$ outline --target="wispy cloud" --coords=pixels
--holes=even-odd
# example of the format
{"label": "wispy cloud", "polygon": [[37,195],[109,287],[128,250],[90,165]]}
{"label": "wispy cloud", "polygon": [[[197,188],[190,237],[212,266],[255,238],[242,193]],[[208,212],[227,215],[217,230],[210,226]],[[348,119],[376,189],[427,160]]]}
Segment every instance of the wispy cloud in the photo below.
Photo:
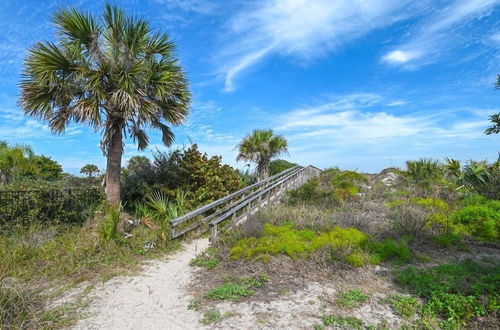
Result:
{"label": "wispy cloud", "polygon": [[407,6],[412,2],[406,0],[360,1],[341,0],[337,1],[325,0],[258,0],[235,16],[229,24],[229,41],[216,61],[227,63],[220,68],[220,73],[225,77],[225,91],[231,91],[235,89],[235,78],[241,73],[260,62],[266,57],[271,55],[290,56],[298,57],[303,61],[308,61],[323,56],[364,35],[375,29],[387,26],[407,16],[416,5]]}
{"label": "wispy cloud", "polygon": [[[441,157],[450,156],[460,158],[479,157],[469,148],[460,149],[462,144],[469,146],[472,140],[478,146],[484,147],[493,143],[491,138],[487,137],[483,133],[488,124],[486,113],[493,113],[499,109],[436,109],[414,112],[397,112],[384,102],[385,98],[376,94],[357,94],[342,96],[336,101],[292,110],[275,118],[276,130],[289,138],[293,160],[304,163],[313,161],[320,166],[331,166],[337,164],[350,167],[364,157],[373,159],[364,159],[363,163],[356,165],[368,170],[380,170],[383,165],[387,166],[389,158],[399,159],[427,156]],[[370,103],[366,95],[372,95]]]}
{"label": "wispy cloud", "polygon": [[155,0],[155,2],[165,5],[167,9],[171,10],[178,9],[188,12],[196,12],[202,14],[207,14],[212,12],[216,8],[216,4],[212,1],[198,0]]}
{"label": "wispy cloud", "polygon": [[464,33],[459,29],[464,27],[471,19],[483,16],[496,5],[500,4],[500,0],[455,0],[452,4],[442,9],[436,8],[435,13],[431,15],[421,23],[415,31],[411,31],[411,36],[408,40],[386,53],[381,59],[385,62],[394,65],[412,68],[432,62],[445,50],[458,44],[465,45],[472,40],[474,36],[469,29]]}

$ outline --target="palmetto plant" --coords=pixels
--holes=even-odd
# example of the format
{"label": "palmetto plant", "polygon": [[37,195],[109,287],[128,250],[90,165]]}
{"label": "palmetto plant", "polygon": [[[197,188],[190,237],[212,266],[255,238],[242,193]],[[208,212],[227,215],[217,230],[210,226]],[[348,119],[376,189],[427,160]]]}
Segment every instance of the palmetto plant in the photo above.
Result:
{"label": "palmetto plant", "polygon": [[26,114],[47,121],[53,133],[62,133],[71,122],[84,124],[102,133],[101,147],[107,158],[106,179],[106,193],[108,202],[117,205],[120,200],[120,174],[123,149],[123,139],[129,137],[143,150],[148,146],[149,140],[146,130],[151,128],[161,130],[163,143],[167,145],[172,143],[174,135],[167,124],[178,125],[184,121],[188,113],[190,98],[187,80],[173,53],[174,46],[167,35],[153,30],[147,21],[126,16],[124,12],[114,6],[106,5],[103,16],[99,19],[90,14],[72,9],[61,10],[54,15],[53,21],[57,30],[58,42],[36,43],[30,51],[25,61],[21,87],[20,103]]}
{"label": "palmetto plant", "polygon": [[237,157],[237,161],[248,161],[256,164],[256,171],[260,180],[268,177],[270,162],[274,159],[284,154],[288,153],[288,145],[286,139],[280,135],[275,135],[273,131],[271,129],[267,130],[254,130],[249,136],[245,137],[237,147],[239,152]]}
{"label": "palmetto plant", "polygon": [[170,220],[177,218],[186,212],[186,193],[181,190],[176,190],[176,197],[174,201],[169,201],[168,197],[162,192],[158,190],[150,192],[147,196],[146,206],[149,208],[149,212],[145,210],[143,206],[141,211],[154,219],[160,229],[160,237],[164,240],[168,240],[168,236],[170,229]]}

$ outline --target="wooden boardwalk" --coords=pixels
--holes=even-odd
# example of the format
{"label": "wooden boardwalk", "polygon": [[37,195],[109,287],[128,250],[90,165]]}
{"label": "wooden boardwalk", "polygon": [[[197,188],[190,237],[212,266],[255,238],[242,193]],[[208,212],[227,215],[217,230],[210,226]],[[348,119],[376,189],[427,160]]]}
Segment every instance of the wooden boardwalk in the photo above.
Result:
{"label": "wooden boardwalk", "polygon": [[216,239],[219,228],[223,226],[232,226],[246,220],[248,216],[264,206],[279,201],[287,190],[294,189],[300,186],[310,179],[319,175],[321,170],[313,166],[302,167],[296,166],[237,191],[229,195],[197,209],[175,219],[171,220],[171,239],[185,235],[192,232],[200,233],[211,230],[212,235],[212,239]]}

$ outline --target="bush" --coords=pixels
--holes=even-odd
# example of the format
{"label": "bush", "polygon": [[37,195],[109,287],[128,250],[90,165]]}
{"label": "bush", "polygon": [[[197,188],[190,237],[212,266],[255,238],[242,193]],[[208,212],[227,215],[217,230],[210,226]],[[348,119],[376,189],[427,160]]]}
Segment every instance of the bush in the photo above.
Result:
{"label": "bush", "polygon": [[422,309],[423,316],[440,317],[446,320],[445,325],[463,326],[472,318],[496,312],[499,304],[500,283],[498,279],[500,275],[500,266],[488,267],[482,266],[472,261],[465,261],[460,263],[446,264],[426,269],[420,269],[413,267],[408,267],[396,276],[396,282],[403,286],[426,301]]}
{"label": "bush", "polygon": [[340,306],[347,308],[353,308],[357,307],[366,302],[370,299],[370,296],[359,290],[354,289],[346,292],[341,293],[336,301]]}
{"label": "bush", "polygon": [[289,203],[295,205],[299,203],[303,203],[311,205],[334,206],[340,205],[345,201],[349,201],[355,199],[360,192],[363,185],[367,183],[367,178],[363,175],[354,171],[343,171],[337,168],[332,168],[323,171],[319,178],[313,178],[298,188],[287,193]]}
{"label": "bush", "polygon": [[175,197],[176,191],[181,190],[186,192],[187,209],[192,209],[225,196],[241,188],[240,177],[239,173],[229,165],[222,164],[222,157],[218,156],[209,157],[206,153],[199,152],[198,145],[194,144],[186,149],[179,149],[164,153],[156,152],[152,163],[146,157],[136,157],[132,158],[124,172],[122,178],[124,185],[122,190],[124,202],[130,205],[143,200],[141,199],[152,191],[159,190],[171,198]]}
{"label": "bush", "polygon": [[269,175],[272,176],[288,169],[293,167],[297,165],[297,164],[286,161],[287,160],[277,159],[279,160],[275,160],[271,161],[269,168]]}
{"label": "bush", "polygon": [[454,223],[459,225],[463,231],[467,234],[473,235],[481,239],[496,241],[499,239],[500,223],[500,211],[497,207],[500,201],[493,201],[480,205],[471,205],[457,211],[451,216]]}
{"label": "bush", "polygon": [[93,214],[94,210],[103,198],[103,192],[97,189],[79,190],[66,190],[54,189],[54,184],[43,183],[34,189],[23,191],[11,191],[12,185],[0,189],[0,226],[18,224],[29,224],[34,222],[53,223],[82,223]]}
{"label": "bush", "polygon": [[395,242],[390,240],[380,243],[373,241],[364,233],[354,228],[334,227],[331,231],[317,233],[308,229],[295,229],[293,224],[289,223],[281,226],[276,226],[269,224],[265,224],[260,237],[249,237],[238,240],[230,251],[231,257],[236,260],[242,258],[267,261],[271,255],[284,254],[293,259],[306,256],[321,249],[331,252],[331,259],[339,258],[355,267],[363,266],[370,262],[379,263],[395,257],[402,262],[407,262],[410,257],[409,249],[405,242]]}

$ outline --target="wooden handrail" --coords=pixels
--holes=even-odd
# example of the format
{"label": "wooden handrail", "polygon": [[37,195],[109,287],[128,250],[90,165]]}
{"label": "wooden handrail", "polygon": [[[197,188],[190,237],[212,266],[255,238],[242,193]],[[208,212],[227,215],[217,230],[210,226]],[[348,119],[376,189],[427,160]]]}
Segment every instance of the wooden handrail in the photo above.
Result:
{"label": "wooden handrail", "polygon": [[[240,213],[239,218],[246,217],[253,208],[251,204],[258,200],[259,202],[256,207],[260,207],[281,196],[284,190],[297,187],[301,185],[311,177],[319,175],[321,170],[311,166],[305,167],[296,166],[240,190],[170,221],[171,225],[171,231],[170,235],[172,239],[176,238],[200,227],[206,231],[207,223],[213,230],[213,238],[216,234],[218,224],[232,216],[235,220],[239,211],[246,208],[247,212]],[[201,216],[200,220],[195,219]],[[263,197],[267,200],[263,201]]]}

